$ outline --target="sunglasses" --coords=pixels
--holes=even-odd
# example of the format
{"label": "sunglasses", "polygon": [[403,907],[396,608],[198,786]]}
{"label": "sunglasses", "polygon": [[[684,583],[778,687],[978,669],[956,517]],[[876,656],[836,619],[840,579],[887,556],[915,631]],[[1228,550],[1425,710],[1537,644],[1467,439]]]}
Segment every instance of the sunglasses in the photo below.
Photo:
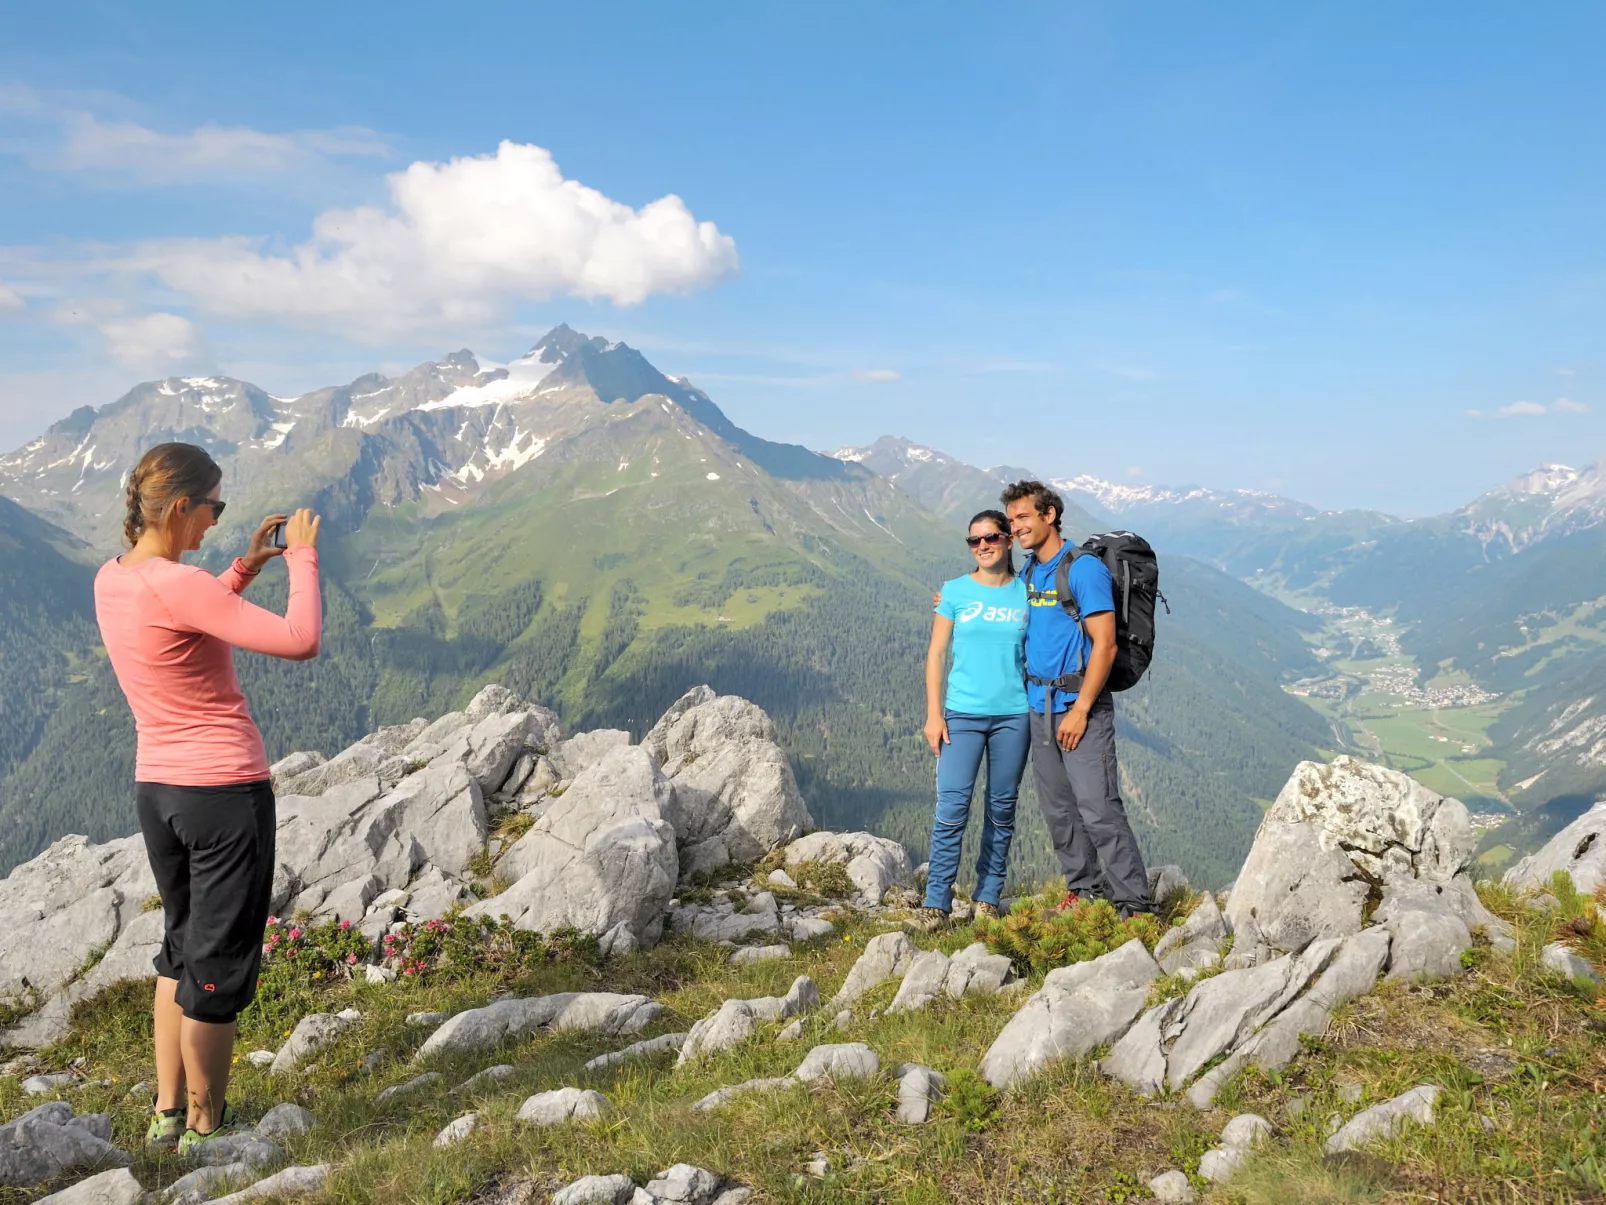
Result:
{"label": "sunglasses", "polygon": [[190,501],[211,506],[214,521],[219,520],[224,512],[226,505],[225,500],[203,497],[192,497]]}
{"label": "sunglasses", "polygon": [[978,536],[972,535],[966,536],[966,544],[973,549],[981,545],[995,546],[1003,542],[1007,537],[1002,533],[996,532]]}

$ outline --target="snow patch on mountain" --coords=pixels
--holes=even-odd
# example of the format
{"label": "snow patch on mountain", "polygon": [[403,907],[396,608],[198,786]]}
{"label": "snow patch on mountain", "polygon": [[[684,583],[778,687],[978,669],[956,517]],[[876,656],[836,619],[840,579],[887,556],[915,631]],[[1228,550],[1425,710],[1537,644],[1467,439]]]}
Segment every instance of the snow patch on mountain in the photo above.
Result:
{"label": "snow patch on mountain", "polygon": [[525,398],[536,392],[536,388],[558,365],[558,360],[546,361],[535,352],[508,364],[505,369],[492,369],[478,374],[486,379],[470,385],[460,386],[443,398],[418,405],[417,410],[429,411],[462,407],[479,407],[504,404]]}

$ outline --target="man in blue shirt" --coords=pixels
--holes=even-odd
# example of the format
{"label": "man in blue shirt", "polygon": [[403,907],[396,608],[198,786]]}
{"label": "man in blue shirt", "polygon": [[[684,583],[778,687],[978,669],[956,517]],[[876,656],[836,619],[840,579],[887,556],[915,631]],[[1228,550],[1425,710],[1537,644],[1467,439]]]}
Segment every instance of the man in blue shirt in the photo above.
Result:
{"label": "man in blue shirt", "polygon": [[1119,792],[1112,695],[1104,688],[1117,651],[1112,578],[1096,555],[1075,556],[1069,568],[1069,586],[1081,612],[1080,624],[1059,604],[1056,578],[1060,562],[1073,551],[1060,532],[1063,502],[1055,492],[1036,480],[1010,484],[1001,497],[1014,535],[1029,556],[1023,571],[1028,594],[1026,657],[1034,777],[1038,798],[1067,885],[1066,908],[1083,896],[1107,898],[1125,915],[1153,911],[1144,862],[1129,824]]}

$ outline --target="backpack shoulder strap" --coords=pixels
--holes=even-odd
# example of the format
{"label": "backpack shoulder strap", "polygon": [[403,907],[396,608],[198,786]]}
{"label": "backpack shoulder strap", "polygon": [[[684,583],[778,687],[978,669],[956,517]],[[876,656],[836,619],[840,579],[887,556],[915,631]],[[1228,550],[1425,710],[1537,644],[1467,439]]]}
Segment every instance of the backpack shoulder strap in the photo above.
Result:
{"label": "backpack shoulder strap", "polygon": [[1055,579],[1057,601],[1075,623],[1082,624],[1082,618],[1079,605],[1069,585],[1069,576],[1071,565],[1078,556],[1089,555],[1088,550],[1078,547],[1071,547],[1062,558],[1056,568]]}

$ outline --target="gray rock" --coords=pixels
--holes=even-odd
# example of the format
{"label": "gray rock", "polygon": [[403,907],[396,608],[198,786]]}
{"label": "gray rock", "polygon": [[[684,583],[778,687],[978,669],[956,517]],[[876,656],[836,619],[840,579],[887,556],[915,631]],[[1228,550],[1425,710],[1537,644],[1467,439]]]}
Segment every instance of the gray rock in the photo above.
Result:
{"label": "gray rock", "polygon": [[166,1205],[188,1205],[192,1202],[208,1201],[225,1194],[232,1188],[244,1187],[260,1179],[260,1171],[242,1162],[201,1166],[177,1179],[159,1194],[159,1199]]}
{"label": "gray rock", "polygon": [[644,996],[609,993],[562,993],[543,997],[505,999],[477,1009],[460,1012],[437,1029],[421,1047],[416,1057],[422,1060],[438,1054],[465,1054],[488,1050],[505,1043],[520,1040],[541,1029],[591,1031],[614,1035],[639,1032],[662,1012],[662,1006]]}
{"label": "gray rock", "polygon": [[620,747],[580,775],[501,859],[498,873],[517,879],[508,890],[468,908],[466,916],[509,916],[518,927],[546,932],[566,926],[601,935],[627,921],[643,946],[657,941],[678,874],[674,832],[665,815],[674,791],[644,749]]}
{"label": "gray rock", "polygon": [[725,1190],[715,1197],[710,1205],[748,1205],[753,1195],[753,1190],[744,1186],[736,1186]]}
{"label": "gray rock", "polygon": [[595,1057],[583,1064],[583,1070],[594,1071],[617,1065],[627,1060],[651,1055],[671,1050],[678,1051],[689,1035],[685,1033],[670,1033],[639,1042],[620,1050]]}
{"label": "gray rock", "polygon": [[1149,1180],[1150,1195],[1162,1205],[1194,1205],[1197,1199],[1195,1192],[1186,1174],[1179,1170],[1169,1170]]}
{"label": "gray rock", "polygon": [[39,1199],[34,1205],[140,1205],[144,1197],[144,1192],[136,1177],[126,1168],[119,1168],[94,1175],[61,1191]]}
{"label": "gray rock", "polygon": [[1191,889],[1191,885],[1186,875],[1180,867],[1174,864],[1147,868],[1147,878],[1150,898],[1158,908],[1172,897]]}
{"label": "gray rock", "polygon": [[1014,978],[1012,964],[1007,956],[991,953],[984,943],[975,942],[951,957],[942,990],[951,998],[958,999],[968,995],[993,995]]}
{"label": "gray rock", "polygon": [[869,990],[890,978],[903,977],[920,952],[904,933],[895,931],[878,935],[866,943],[864,951],[851,969],[842,987],[831,1002],[834,1007],[845,1007],[854,1003]]}
{"label": "gray rock", "polygon": [[1264,818],[1229,899],[1226,918],[1239,935],[1252,920],[1263,939],[1279,951],[1298,951],[1315,939],[1346,936],[1359,931],[1370,882],[1379,884],[1396,875],[1445,884],[1465,873],[1475,847],[1475,837],[1464,805],[1429,791],[1404,774],[1342,755],[1329,764],[1301,762]]}
{"label": "gray rock", "polygon": [[479,1125],[479,1116],[477,1112],[470,1112],[457,1118],[442,1129],[431,1142],[435,1148],[443,1148],[455,1145],[467,1139]]}
{"label": "gray rock", "polygon": [[774,896],[768,892],[760,892],[751,897],[741,909],[731,912],[702,912],[693,924],[693,936],[706,941],[739,941],[754,934],[773,934],[780,930],[780,915]]}
{"label": "gray rock", "polygon": [[1592,964],[1561,943],[1549,943],[1542,950],[1541,963],[1545,969],[1570,979],[1584,979],[1598,986],[1602,981],[1602,977]]}
{"label": "gray rock", "polygon": [[1354,1149],[1374,1139],[1394,1136],[1410,1121],[1429,1126],[1435,1121],[1437,1099],[1440,1089],[1432,1085],[1421,1085],[1388,1101],[1358,1113],[1327,1140],[1326,1149],[1330,1154]]}
{"label": "gray rock", "polygon": [[31,1076],[21,1082],[20,1087],[24,1095],[48,1095],[70,1087],[77,1083],[77,1077],[70,1072],[55,1072]]}
{"label": "gray rock", "polygon": [[844,863],[849,880],[857,887],[859,902],[868,905],[879,904],[883,895],[892,886],[913,880],[913,867],[906,849],[896,841],[862,832],[850,833],[816,832],[793,842],[785,848],[784,861],[789,868],[805,862]]}
{"label": "gray rock", "polygon": [[1252,1157],[1252,1149],[1245,1147],[1223,1147],[1209,1150],[1201,1157],[1199,1167],[1199,1177],[1212,1182],[1225,1182]]}
{"label": "gray rock", "polygon": [[814,823],[796,785],[789,760],[779,745],[774,721],[757,705],[735,696],[707,697],[700,689],[680,699],[642,741],[676,787],[670,820],[685,851],[684,864],[709,871],[730,862],[751,862],[802,834]]}
{"label": "gray rock", "polygon": [[572,780],[602,760],[612,751],[631,746],[630,733],[622,730],[602,729],[574,735],[554,746],[547,755],[554,772],[560,780]]}
{"label": "gray rock", "polygon": [[845,1032],[851,1027],[855,1019],[855,1015],[851,1009],[843,1009],[834,1015],[831,1024],[834,1029]]}
{"label": "gray rock", "polygon": [[1446,979],[1462,974],[1461,954],[1472,945],[1472,938],[1467,926],[1459,917],[1447,912],[1412,911],[1399,911],[1391,917],[1387,925],[1392,938],[1388,979],[1412,982],[1428,982]]}
{"label": "gray rock", "polygon": [[941,993],[948,975],[950,962],[948,956],[938,951],[927,951],[919,954],[911,963],[888,1010],[893,1013],[916,1011],[924,1008]]}
{"label": "gray rock", "polygon": [[1273,1130],[1265,1118],[1255,1114],[1241,1114],[1232,1118],[1223,1129],[1220,1139],[1222,1146],[1255,1148],[1270,1140]]}
{"label": "gray rock", "polygon": [[247,1133],[214,1137],[201,1142],[191,1148],[190,1159],[201,1166],[218,1166],[240,1164],[258,1170],[276,1167],[284,1162],[285,1153],[278,1145]]}
{"label": "gray rock", "polygon": [[82,1129],[109,1143],[112,1137],[112,1116],[108,1113],[78,1114],[65,1123]]}
{"label": "gray rock", "polygon": [[1212,896],[1205,894],[1198,905],[1181,926],[1174,927],[1162,937],[1155,947],[1154,956],[1164,972],[1172,974],[1189,969],[1206,967],[1219,959],[1221,946],[1229,934],[1226,921]]}
{"label": "gray rock", "polygon": [[414,1012],[407,1015],[404,1020],[404,1024],[413,1027],[438,1027],[451,1017],[450,1012],[438,1011],[430,1011],[426,1012]]}
{"label": "gray rock", "polygon": [[856,1043],[818,1045],[810,1051],[794,1073],[796,1079],[808,1082],[821,1078],[842,1079],[871,1079],[879,1074],[880,1059],[868,1045]]}
{"label": "gray rock", "polygon": [[255,1128],[257,1135],[266,1138],[279,1138],[307,1133],[316,1126],[316,1118],[310,1111],[294,1103],[286,1102],[270,1108],[262,1117]]}
{"label": "gray rock", "polygon": [[1255,1066],[1265,1070],[1278,1070],[1290,1063],[1301,1051],[1300,1038],[1325,1034],[1332,1011],[1371,990],[1387,961],[1390,944],[1389,931],[1378,925],[1344,940],[1329,964],[1309,990],[1234,1049],[1227,1059],[1202,1075],[1188,1090],[1188,1100],[1201,1110],[1211,1107],[1217,1093],[1245,1066]]}
{"label": "gray rock", "polygon": [[894,1074],[898,1082],[898,1101],[897,1118],[901,1123],[912,1125],[924,1124],[930,1117],[932,1107],[947,1091],[947,1079],[931,1068],[920,1064],[904,1064],[895,1069]]}
{"label": "gray rock", "polygon": [[605,1097],[593,1090],[565,1087],[529,1096],[523,1103],[516,1114],[518,1120],[532,1125],[545,1126],[561,1124],[571,1120],[585,1120],[597,1118],[611,1107]]}
{"label": "gray rock", "polygon": [[799,1018],[789,1023],[776,1034],[776,1041],[792,1041],[800,1039],[803,1033],[803,1020]]}
{"label": "gray rock", "polygon": [[274,1051],[258,1050],[247,1054],[246,1059],[251,1065],[259,1067],[271,1066],[276,1056]]}
{"label": "gray rock", "polygon": [[241,1205],[245,1202],[263,1199],[307,1196],[321,1191],[327,1182],[330,1169],[327,1165],[288,1167],[239,1191],[215,1200],[212,1205]]}
{"label": "gray rock", "polygon": [[320,752],[310,751],[293,752],[273,763],[269,768],[270,780],[275,793],[291,793],[284,789],[287,782],[306,772],[325,764],[327,758]]}
{"label": "gray rock", "polygon": [[88,1129],[72,1124],[71,1106],[59,1101],[45,1104],[0,1127],[0,1187],[28,1187],[65,1178],[69,1175],[91,1173],[128,1166],[130,1157]]}
{"label": "gray rock", "polygon": [[710,1205],[720,1189],[720,1178],[711,1172],[688,1164],[679,1163],[662,1172],[646,1185],[646,1192],[652,1198],[675,1205]]}
{"label": "gray rock", "polygon": [[797,890],[797,882],[783,869],[777,868],[768,874],[768,881],[773,885],[790,890]]}
{"label": "gray rock", "polygon": [[738,949],[729,960],[730,965],[737,966],[760,962],[785,959],[791,957],[791,948],[787,945],[768,945],[766,946],[751,946]]}
{"label": "gray rock", "polygon": [[833,923],[822,918],[794,917],[789,926],[793,942],[804,942],[834,935],[837,929]]}
{"label": "gray rock", "polygon": [[588,1175],[573,1182],[558,1191],[551,1199],[551,1205],[629,1205],[638,1188],[629,1176],[621,1174],[609,1175]]}
{"label": "gray rock", "polygon": [[1570,875],[1575,890],[1587,894],[1592,893],[1606,881],[1606,800],[1601,800],[1554,836],[1537,852],[1521,859],[1506,872],[1504,881],[1516,887],[1536,891],[1548,891],[1554,872],[1563,871]]}
{"label": "gray rock", "polygon": [[494,1065],[477,1073],[450,1090],[453,1095],[473,1092],[484,1088],[488,1088],[507,1079],[517,1073],[514,1065]]}
{"label": "gray rock", "polygon": [[318,1013],[302,1018],[293,1029],[290,1037],[278,1051],[270,1067],[270,1074],[281,1074],[296,1070],[320,1050],[335,1042],[351,1023],[336,1014]]}
{"label": "gray rock", "polygon": [[724,1106],[742,1094],[774,1091],[794,1085],[798,1081],[791,1077],[773,1077],[752,1079],[735,1085],[719,1088],[700,1099],[693,1106],[694,1110],[705,1112],[713,1111]]}
{"label": "gray rock", "polygon": [[375,1108],[382,1108],[391,1103],[438,1087],[443,1081],[443,1076],[434,1072],[427,1072],[400,1084],[384,1089],[374,1099]]}
{"label": "gray rock", "polygon": [[996,1088],[1006,1088],[1055,1059],[1070,1056],[1081,1057],[1122,1036],[1143,1009],[1149,985],[1161,971],[1140,940],[1136,939],[1095,960],[1055,969],[1048,974],[1041,989],[1032,995],[1008,1022],[982,1060],[978,1073]]}

